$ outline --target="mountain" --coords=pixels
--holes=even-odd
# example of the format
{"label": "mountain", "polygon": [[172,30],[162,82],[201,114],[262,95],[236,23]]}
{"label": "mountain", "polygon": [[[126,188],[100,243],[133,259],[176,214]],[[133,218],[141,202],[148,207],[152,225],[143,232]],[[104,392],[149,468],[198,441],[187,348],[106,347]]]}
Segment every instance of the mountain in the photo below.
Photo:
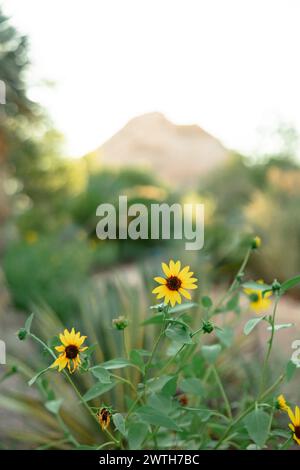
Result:
{"label": "mountain", "polygon": [[118,132],[101,146],[96,153],[102,164],[116,166],[135,166],[150,168],[167,183],[183,186],[190,185],[194,186],[202,175],[222,162],[227,158],[229,153],[218,140],[196,125],[176,125],[169,121],[160,113],[149,113],[137,117],[131,120]]}

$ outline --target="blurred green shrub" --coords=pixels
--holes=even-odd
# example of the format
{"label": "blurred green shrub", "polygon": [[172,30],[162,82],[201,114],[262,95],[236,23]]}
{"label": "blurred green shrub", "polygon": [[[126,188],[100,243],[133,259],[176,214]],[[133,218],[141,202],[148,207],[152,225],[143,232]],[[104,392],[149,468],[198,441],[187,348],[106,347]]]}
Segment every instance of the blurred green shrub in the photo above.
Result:
{"label": "blurred green shrub", "polygon": [[287,155],[271,156],[253,163],[246,157],[235,154],[225,165],[215,170],[200,184],[199,191],[200,196],[207,202],[206,207],[213,207],[206,220],[206,249],[213,254],[213,263],[222,265],[224,270],[233,271],[240,262],[240,250],[234,250],[236,245],[241,242],[241,234],[258,234],[263,240],[260,257],[251,262],[250,267],[255,275],[270,281],[274,269],[281,279],[295,275],[299,270],[299,261],[298,250],[300,239],[300,215],[299,211],[300,197],[300,167],[296,160]]}
{"label": "blurred green shrub", "polygon": [[3,261],[3,265],[6,277],[15,305],[21,309],[28,310],[34,302],[44,302],[50,305],[62,318],[66,318],[77,310],[76,291],[86,277],[92,262],[92,250],[84,240],[64,240],[60,237],[45,237],[34,240],[34,232],[29,234],[32,238],[27,241],[22,241],[11,244],[6,251]]}

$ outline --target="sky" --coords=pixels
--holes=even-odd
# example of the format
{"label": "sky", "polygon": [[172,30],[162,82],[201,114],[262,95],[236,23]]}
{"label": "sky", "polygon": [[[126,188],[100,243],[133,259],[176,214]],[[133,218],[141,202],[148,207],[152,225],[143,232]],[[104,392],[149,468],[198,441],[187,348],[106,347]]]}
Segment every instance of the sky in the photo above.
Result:
{"label": "sky", "polygon": [[[32,65],[29,76],[31,98],[41,102],[48,110],[56,127],[66,135],[66,152],[75,158],[96,148],[125,125],[129,119],[148,112],[159,111],[176,124],[197,124],[218,138],[227,146],[243,152],[252,153],[263,142],[260,134],[282,122],[292,123],[300,131],[300,69],[299,56],[300,34],[300,0],[42,0],[2,0],[4,12],[12,17],[13,24],[22,32],[29,36]],[[51,82],[52,86],[45,86],[46,81]]]}

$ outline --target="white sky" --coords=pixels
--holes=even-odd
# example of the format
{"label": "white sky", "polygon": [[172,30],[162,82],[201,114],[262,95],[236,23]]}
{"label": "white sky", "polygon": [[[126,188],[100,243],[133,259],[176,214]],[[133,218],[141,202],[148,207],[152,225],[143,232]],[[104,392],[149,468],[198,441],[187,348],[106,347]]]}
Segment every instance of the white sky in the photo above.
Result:
{"label": "white sky", "polygon": [[[149,111],[159,111],[175,122],[183,124],[196,123],[218,137],[228,146],[243,151],[251,151],[257,146],[257,128],[273,126],[278,120],[293,122],[300,130],[300,72],[299,57],[300,35],[300,0],[63,0],[2,0],[6,14],[11,15],[16,26],[30,37],[33,68],[30,78],[32,83],[31,96],[43,103],[49,110],[55,124],[67,137],[67,151],[74,156],[81,155],[97,147],[118,130],[132,117]],[[54,88],[40,87],[41,78],[56,82]]]}

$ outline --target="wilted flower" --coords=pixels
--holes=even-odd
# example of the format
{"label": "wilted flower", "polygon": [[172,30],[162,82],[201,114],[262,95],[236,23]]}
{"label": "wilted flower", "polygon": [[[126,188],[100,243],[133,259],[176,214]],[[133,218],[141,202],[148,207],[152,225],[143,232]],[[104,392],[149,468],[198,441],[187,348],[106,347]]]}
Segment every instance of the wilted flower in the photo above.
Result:
{"label": "wilted flower", "polygon": [[193,272],[189,271],[190,267],[188,266],[184,267],[181,271],[181,264],[179,260],[175,263],[172,259],[167,266],[167,264],[162,262],[162,269],[166,277],[156,277],[153,279],[161,285],[155,288],[152,292],[157,295],[157,299],[164,298],[164,303],[166,304],[170,303],[172,307],[177,303],[181,304],[181,295],[191,300],[191,296],[188,290],[198,288],[195,284],[197,281],[197,279],[192,277]]}
{"label": "wilted flower", "polygon": [[188,398],[186,394],[180,389],[176,389],[175,397],[179,402],[181,406],[187,406],[188,404]]}
{"label": "wilted flower", "polygon": [[103,407],[98,411],[97,415],[99,422],[100,425],[102,429],[103,430],[107,429],[110,423],[110,421],[111,413],[109,409],[105,407]]}

